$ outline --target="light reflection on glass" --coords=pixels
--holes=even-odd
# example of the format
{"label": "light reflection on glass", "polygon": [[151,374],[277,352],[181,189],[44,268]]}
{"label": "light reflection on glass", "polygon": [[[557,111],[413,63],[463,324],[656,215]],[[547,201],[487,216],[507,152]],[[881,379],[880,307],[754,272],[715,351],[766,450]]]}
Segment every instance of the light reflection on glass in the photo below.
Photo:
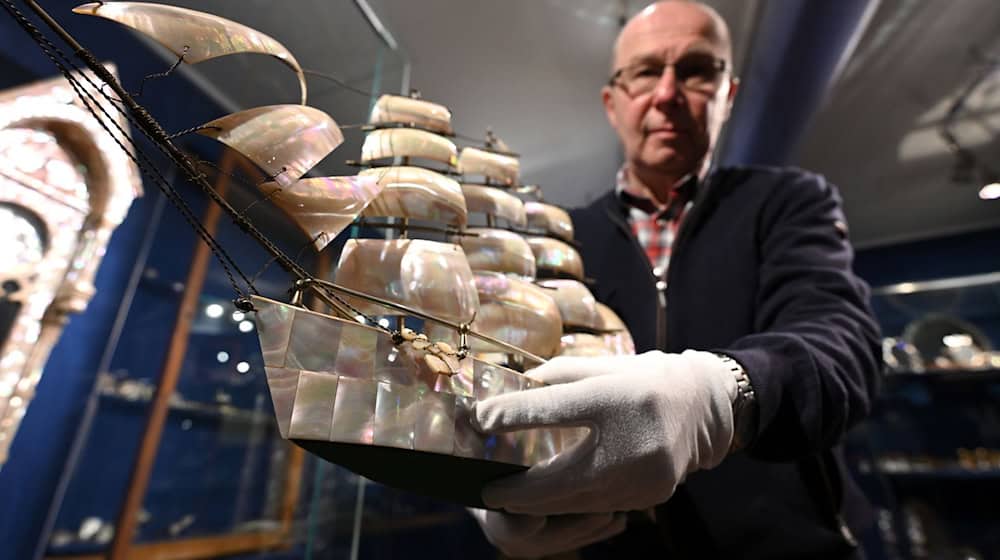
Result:
{"label": "light reflection on glass", "polygon": [[221,317],[224,311],[223,305],[218,304],[209,304],[205,309],[205,314],[210,318],[217,318]]}

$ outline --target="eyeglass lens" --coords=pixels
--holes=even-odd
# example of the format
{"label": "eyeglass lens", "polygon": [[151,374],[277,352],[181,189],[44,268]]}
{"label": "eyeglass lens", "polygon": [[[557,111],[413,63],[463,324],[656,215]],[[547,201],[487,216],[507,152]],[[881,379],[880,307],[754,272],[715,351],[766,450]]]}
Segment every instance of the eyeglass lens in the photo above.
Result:
{"label": "eyeglass lens", "polygon": [[[717,87],[723,74],[724,62],[709,54],[694,53],[684,55],[672,64],[676,81],[687,89],[698,90],[704,90]],[[641,63],[632,67],[623,69],[620,79],[631,95],[646,93],[654,89],[661,78],[667,66],[660,63]]]}

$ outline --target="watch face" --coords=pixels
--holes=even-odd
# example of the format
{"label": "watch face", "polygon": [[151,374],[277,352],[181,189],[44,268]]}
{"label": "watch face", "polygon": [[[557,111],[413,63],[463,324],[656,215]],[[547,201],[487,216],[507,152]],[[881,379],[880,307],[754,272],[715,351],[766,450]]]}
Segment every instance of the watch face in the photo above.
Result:
{"label": "watch face", "polygon": [[12,271],[20,268],[33,266],[42,260],[45,250],[44,236],[39,223],[30,213],[16,206],[0,205],[0,271]]}

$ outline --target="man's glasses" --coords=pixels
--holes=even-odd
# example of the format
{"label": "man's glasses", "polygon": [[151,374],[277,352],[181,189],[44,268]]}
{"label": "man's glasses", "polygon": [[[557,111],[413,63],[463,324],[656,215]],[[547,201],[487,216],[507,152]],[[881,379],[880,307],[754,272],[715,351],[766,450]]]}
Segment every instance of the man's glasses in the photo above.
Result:
{"label": "man's glasses", "polygon": [[672,63],[641,62],[620,68],[609,79],[608,85],[621,87],[631,98],[651,92],[655,89],[667,67],[673,67],[675,81],[685,90],[709,94],[716,93],[726,72],[727,64],[725,60],[706,53],[689,53],[682,56]]}

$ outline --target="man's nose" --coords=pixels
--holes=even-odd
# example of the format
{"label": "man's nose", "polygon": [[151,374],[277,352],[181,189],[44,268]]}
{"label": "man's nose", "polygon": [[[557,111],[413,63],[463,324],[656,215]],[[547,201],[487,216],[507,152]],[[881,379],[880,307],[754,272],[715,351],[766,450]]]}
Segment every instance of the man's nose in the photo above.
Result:
{"label": "man's nose", "polygon": [[663,72],[653,92],[653,98],[652,100],[655,105],[664,104],[676,104],[684,100],[681,89],[677,81],[673,66],[668,65],[663,70]]}

